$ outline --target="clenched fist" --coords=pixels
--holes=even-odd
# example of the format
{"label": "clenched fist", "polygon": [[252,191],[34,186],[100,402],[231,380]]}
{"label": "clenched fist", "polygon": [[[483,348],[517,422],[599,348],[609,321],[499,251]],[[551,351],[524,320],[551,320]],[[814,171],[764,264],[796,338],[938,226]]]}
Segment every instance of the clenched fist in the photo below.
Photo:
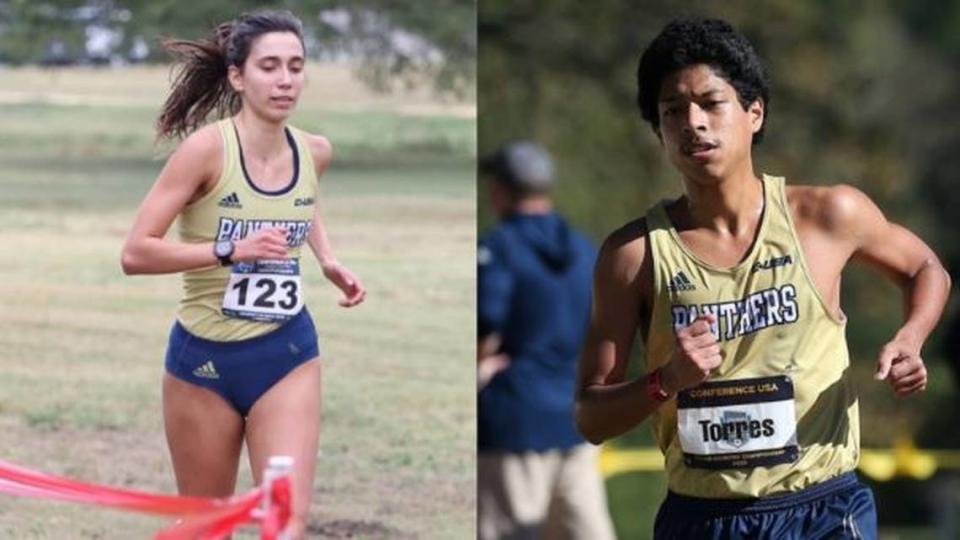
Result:
{"label": "clenched fist", "polygon": [[721,350],[715,335],[709,330],[717,321],[716,315],[707,313],[700,316],[690,325],[676,332],[674,353],[672,358],[661,370],[661,384],[664,391],[671,395],[688,388],[695,387],[707,379],[711,371],[719,366],[722,362]]}
{"label": "clenched fist", "polygon": [[878,358],[875,376],[876,380],[887,380],[897,395],[903,397],[925,390],[927,383],[927,372],[919,351],[919,347],[904,340],[895,339],[882,348]]}
{"label": "clenched fist", "polygon": [[233,261],[252,262],[261,259],[287,259],[287,230],[280,227],[270,227],[261,229],[234,243],[235,247],[234,253],[231,257]]}

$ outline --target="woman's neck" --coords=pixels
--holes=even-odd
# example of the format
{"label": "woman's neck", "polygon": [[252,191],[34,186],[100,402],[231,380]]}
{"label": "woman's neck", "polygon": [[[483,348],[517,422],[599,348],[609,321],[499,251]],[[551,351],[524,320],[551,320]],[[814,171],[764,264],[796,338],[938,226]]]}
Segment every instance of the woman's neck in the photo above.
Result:
{"label": "woman's neck", "polygon": [[260,161],[269,161],[271,157],[281,155],[287,146],[284,123],[269,122],[242,108],[239,113],[232,118],[241,137],[245,156],[249,156]]}

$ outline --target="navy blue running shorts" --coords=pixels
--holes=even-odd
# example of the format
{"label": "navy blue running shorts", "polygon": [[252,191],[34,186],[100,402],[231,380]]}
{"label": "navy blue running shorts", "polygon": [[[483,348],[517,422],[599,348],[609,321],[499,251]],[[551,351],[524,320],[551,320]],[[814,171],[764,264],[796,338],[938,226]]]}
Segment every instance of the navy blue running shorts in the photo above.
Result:
{"label": "navy blue running shorts", "polygon": [[849,472],[801,491],[762,498],[740,499],[707,499],[684,496],[669,492],[657,515],[654,530],[654,540],[779,540],[858,539],[873,540],[877,538],[877,520],[874,499],[870,488],[860,483],[854,472]]}
{"label": "navy blue running shorts", "polygon": [[248,339],[224,342],[207,340],[191,334],[177,321],[171,330],[165,364],[167,371],[177,378],[209,389],[220,395],[240,414],[245,417],[255,402],[275,384],[296,367],[319,355],[317,331],[308,312],[305,307],[298,314],[278,328],[266,334]]}

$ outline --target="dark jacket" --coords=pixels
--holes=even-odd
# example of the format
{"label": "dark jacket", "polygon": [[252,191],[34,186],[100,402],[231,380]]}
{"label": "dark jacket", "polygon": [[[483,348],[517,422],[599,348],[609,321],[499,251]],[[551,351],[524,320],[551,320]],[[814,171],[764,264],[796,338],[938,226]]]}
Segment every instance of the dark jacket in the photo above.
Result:
{"label": "dark jacket", "polygon": [[511,364],[481,391],[478,398],[478,446],[481,451],[500,450],[517,452],[571,447],[584,441],[574,427],[573,410],[577,360],[589,319],[592,273],[596,255],[595,244],[573,229],[556,213],[543,214],[513,214],[480,239],[478,250],[478,326],[479,338],[494,333],[501,335],[501,350],[511,358]]}

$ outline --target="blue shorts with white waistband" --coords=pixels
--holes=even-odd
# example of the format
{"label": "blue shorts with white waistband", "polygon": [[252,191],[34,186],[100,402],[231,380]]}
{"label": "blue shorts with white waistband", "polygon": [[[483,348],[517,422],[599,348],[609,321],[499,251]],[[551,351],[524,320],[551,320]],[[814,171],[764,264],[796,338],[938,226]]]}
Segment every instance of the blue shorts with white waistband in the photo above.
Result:
{"label": "blue shorts with white waistband", "polygon": [[656,540],[749,540],[877,539],[877,520],[874,499],[870,488],[860,483],[854,472],[848,472],[798,492],[761,498],[741,499],[708,499],[684,496],[669,492],[656,517],[654,536]]}
{"label": "blue shorts with white waistband", "polygon": [[172,328],[166,355],[165,369],[172,375],[180,379],[209,389],[220,395],[242,416],[246,416],[255,402],[275,384],[296,367],[319,355],[318,338],[312,319],[305,307],[298,314],[278,328],[266,334],[248,339],[225,342],[208,340],[191,334],[177,321]]}

